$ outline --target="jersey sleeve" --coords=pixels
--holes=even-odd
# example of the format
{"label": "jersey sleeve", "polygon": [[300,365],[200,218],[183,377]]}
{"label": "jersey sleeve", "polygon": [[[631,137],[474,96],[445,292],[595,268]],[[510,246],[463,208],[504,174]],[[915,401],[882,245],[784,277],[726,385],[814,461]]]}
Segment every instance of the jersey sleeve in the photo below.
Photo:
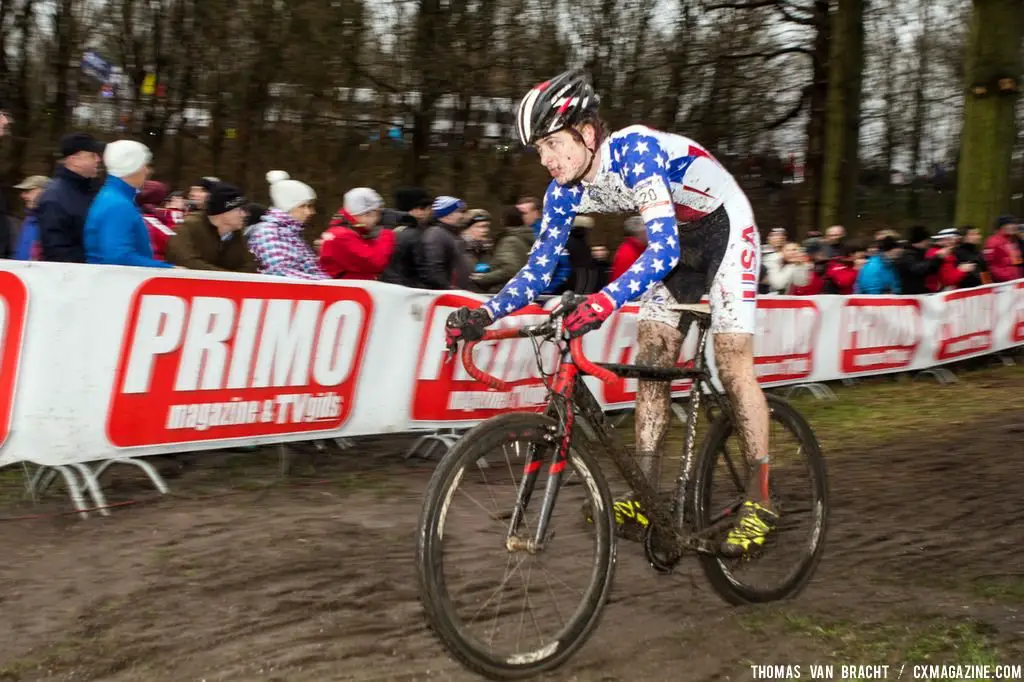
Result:
{"label": "jersey sleeve", "polygon": [[552,181],[545,195],[541,228],[537,239],[532,247],[526,264],[505,286],[502,290],[483,305],[495,320],[528,305],[549,286],[560,256],[568,240],[582,193],[579,187],[566,188]]}
{"label": "jersey sleeve", "polygon": [[610,151],[612,155],[612,168],[623,180],[625,185],[632,193],[638,210],[645,223],[648,240],[647,247],[629,269],[602,290],[618,308],[663,280],[678,263],[680,252],[676,220],[669,179],[669,157],[653,135],[635,132],[612,141]]}

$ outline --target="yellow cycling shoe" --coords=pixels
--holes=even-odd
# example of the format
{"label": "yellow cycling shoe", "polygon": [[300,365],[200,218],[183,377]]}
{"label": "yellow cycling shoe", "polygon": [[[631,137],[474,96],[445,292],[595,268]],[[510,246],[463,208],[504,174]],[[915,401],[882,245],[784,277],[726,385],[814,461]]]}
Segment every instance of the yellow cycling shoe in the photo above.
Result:
{"label": "yellow cycling shoe", "polygon": [[768,536],[776,526],[778,519],[778,515],[760,504],[752,500],[746,500],[740,510],[733,528],[729,532],[727,538],[720,544],[719,553],[726,558],[739,558],[763,546]]}

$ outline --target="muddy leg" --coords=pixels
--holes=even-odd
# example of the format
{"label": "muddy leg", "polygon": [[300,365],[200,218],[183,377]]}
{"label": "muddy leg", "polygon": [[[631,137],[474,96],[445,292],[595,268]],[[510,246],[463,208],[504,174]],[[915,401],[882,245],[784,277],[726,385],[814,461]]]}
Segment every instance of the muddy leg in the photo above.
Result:
{"label": "muddy leg", "polygon": [[[636,444],[636,454],[640,467],[654,488],[658,488],[661,469],[661,448],[671,420],[670,382],[639,381],[635,414]],[[679,330],[660,322],[641,320],[638,324],[638,352],[637,363],[641,365],[667,368],[675,365],[681,350],[683,336]]]}
{"label": "muddy leg", "polygon": [[769,507],[768,481],[769,435],[769,416],[767,402],[754,373],[753,335],[730,333],[714,335],[715,358],[720,378],[733,407],[737,421],[736,430],[744,453],[753,468],[754,474],[749,480],[747,495],[764,506]]}

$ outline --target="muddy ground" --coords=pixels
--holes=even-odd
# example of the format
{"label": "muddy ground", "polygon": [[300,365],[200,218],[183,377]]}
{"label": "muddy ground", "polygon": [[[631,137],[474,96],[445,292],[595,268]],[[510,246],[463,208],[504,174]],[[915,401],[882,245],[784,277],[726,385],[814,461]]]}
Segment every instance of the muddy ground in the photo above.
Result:
{"label": "muddy ground", "polygon": [[[274,453],[211,454],[183,467],[172,461],[160,463],[174,492],[163,499],[143,487],[125,470],[107,484],[110,501],[135,501],[104,519],[55,515],[68,508],[60,490],[33,507],[5,499],[0,526],[0,681],[58,680],[171,681],[277,680],[281,681],[477,679],[449,658],[425,627],[416,596],[413,531],[431,463],[401,458],[408,441],[375,440],[338,455],[297,458],[292,476],[281,482]],[[866,664],[912,662],[1024,663],[1024,503],[1020,494],[1024,470],[1024,414],[1018,408],[1022,373],[986,375],[985,399],[992,401],[989,415],[901,431],[888,423],[883,440],[846,439],[829,447],[833,508],[825,558],[809,588],[794,602],[755,608],[731,608],[714,595],[692,560],[671,577],[652,573],[637,545],[621,543],[613,599],[595,636],[567,665],[549,680],[751,680],[751,664],[803,664],[823,662]],[[963,396],[964,386],[927,389]],[[1018,401],[1004,409],[997,395]]]}

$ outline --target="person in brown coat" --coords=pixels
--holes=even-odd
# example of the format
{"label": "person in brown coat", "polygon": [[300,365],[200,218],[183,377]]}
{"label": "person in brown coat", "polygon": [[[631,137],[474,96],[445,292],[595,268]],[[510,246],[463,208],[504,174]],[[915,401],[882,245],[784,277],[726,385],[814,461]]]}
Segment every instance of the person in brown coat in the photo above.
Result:
{"label": "person in brown coat", "polygon": [[242,231],[246,225],[248,204],[246,199],[237,188],[226,183],[217,183],[209,194],[206,211],[190,213],[167,243],[166,258],[168,262],[190,269],[252,273],[258,272],[256,262],[249,249],[246,238]]}
{"label": "person in brown coat", "polygon": [[506,212],[503,229],[496,235],[492,254],[489,260],[487,271],[474,273],[471,277],[474,284],[480,291],[494,293],[498,291],[526,264],[530,251],[535,239],[533,229],[523,224],[521,213],[514,208]]}

